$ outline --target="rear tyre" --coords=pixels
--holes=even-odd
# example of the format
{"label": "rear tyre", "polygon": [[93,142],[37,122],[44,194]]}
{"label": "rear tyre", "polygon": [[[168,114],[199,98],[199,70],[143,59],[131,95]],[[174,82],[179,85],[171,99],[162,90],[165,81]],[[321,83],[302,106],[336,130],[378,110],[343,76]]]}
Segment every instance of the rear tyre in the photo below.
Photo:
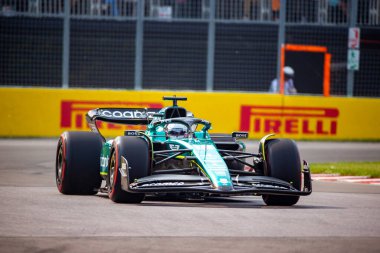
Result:
{"label": "rear tyre", "polygon": [[121,159],[122,155],[127,161],[130,168],[128,181],[133,183],[136,179],[148,176],[150,172],[151,159],[149,151],[149,145],[145,139],[138,137],[128,137],[122,136],[116,138],[113,143],[112,151],[109,164],[108,182],[109,188],[109,198],[116,203],[139,203],[143,201],[145,194],[137,193],[130,193],[123,190],[121,186],[121,177],[119,169],[121,166]]}
{"label": "rear tyre", "polygon": [[99,135],[91,132],[64,132],[59,139],[58,144],[56,158],[56,182],[58,190],[63,194],[90,195],[97,193],[102,181],[99,173],[100,171],[100,154],[102,146],[102,141]]}
{"label": "rear tyre", "polygon": [[[264,173],[265,175],[277,178],[292,184],[292,186],[298,190],[302,189],[301,188],[301,163],[299,154],[298,149],[294,141],[287,139],[275,139],[269,140],[265,143],[265,152],[267,167]],[[274,205],[279,206],[291,206],[297,203],[299,199],[299,196],[271,195],[263,195],[262,197],[265,203],[270,206]]]}

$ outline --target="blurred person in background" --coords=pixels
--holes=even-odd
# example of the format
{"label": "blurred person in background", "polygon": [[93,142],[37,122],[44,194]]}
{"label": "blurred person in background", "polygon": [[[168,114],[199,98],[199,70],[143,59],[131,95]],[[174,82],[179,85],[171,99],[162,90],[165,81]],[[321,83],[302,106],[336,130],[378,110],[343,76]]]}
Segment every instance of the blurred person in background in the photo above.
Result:
{"label": "blurred person in background", "polygon": [[280,0],[272,0],[272,18],[273,20],[277,20],[279,19],[280,5]]}
{"label": "blurred person in background", "polygon": [[345,23],[347,20],[347,0],[329,0],[328,3],[328,19],[329,23]]}
{"label": "blurred person in background", "polygon": [[[258,0],[244,0],[244,19],[248,20],[252,19],[254,20],[258,19],[258,11],[259,5]],[[252,11],[252,6],[253,8],[253,14]],[[252,17],[251,19],[251,15],[252,13]]]}
{"label": "blurred person in background", "polygon": [[273,20],[277,20],[279,18],[280,4],[280,0],[244,0],[244,19],[248,20],[252,19],[253,20],[263,19],[263,14],[260,15],[260,12],[263,12],[267,6],[272,13],[267,15],[269,20],[271,16]]}
{"label": "blurred person in background", "polygon": [[[294,85],[294,83],[293,78],[295,73],[293,69],[289,66],[285,66],[283,70],[284,74],[284,94],[287,95],[297,94],[297,91]],[[270,93],[280,93],[280,88],[279,81],[276,79],[274,79],[271,83],[269,90]]]}

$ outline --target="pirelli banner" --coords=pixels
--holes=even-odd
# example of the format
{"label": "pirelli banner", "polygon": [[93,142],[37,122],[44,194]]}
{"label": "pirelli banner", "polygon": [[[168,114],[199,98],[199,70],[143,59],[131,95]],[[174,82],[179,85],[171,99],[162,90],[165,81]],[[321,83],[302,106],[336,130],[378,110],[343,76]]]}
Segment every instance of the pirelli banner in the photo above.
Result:
{"label": "pirelli banner", "polygon": [[[174,95],[187,97],[189,101],[179,101],[179,105],[191,111],[195,117],[203,118],[212,122],[212,133],[230,133],[234,131],[248,131],[250,138],[258,139],[269,133],[274,133],[281,137],[299,139],[318,140],[380,140],[380,99],[330,97],[286,96],[270,94],[236,93],[223,93],[156,91],[119,91],[97,90],[61,89],[2,88],[0,89],[0,104],[2,119],[0,126],[0,137],[57,137],[64,131],[89,131],[86,121],[85,115],[89,110],[97,108],[160,108],[171,105],[171,101],[163,101],[161,97]],[[103,134],[108,137],[123,135],[123,131],[127,129],[143,130],[146,126],[126,126],[108,123],[99,123],[98,127]]]}

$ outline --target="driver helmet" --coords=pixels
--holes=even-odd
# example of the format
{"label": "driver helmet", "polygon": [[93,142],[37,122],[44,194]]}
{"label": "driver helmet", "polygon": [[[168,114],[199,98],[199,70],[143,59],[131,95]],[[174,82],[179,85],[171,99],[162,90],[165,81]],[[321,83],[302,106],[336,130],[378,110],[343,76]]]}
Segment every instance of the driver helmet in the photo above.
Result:
{"label": "driver helmet", "polygon": [[182,124],[171,123],[173,124],[167,124],[167,132],[168,136],[179,138],[187,138],[188,136],[188,130],[186,126]]}

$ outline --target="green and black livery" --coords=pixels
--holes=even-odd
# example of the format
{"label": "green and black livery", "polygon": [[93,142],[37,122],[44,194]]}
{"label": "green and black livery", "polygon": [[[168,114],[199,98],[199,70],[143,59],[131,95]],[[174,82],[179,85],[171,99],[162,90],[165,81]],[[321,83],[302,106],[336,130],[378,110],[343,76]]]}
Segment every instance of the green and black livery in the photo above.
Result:
{"label": "green and black livery", "polygon": [[[58,144],[56,162],[56,180],[59,191],[65,194],[95,194],[99,192],[107,193],[110,199],[116,202],[127,203],[140,203],[147,194],[159,195],[173,193],[183,196],[204,197],[236,195],[251,195],[262,196],[266,205],[293,205],[297,203],[300,196],[309,195],[312,191],[309,167],[305,161],[301,162],[295,141],[287,139],[278,139],[271,135],[264,136],[260,141],[258,153],[247,153],[241,138],[248,138],[248,134],[243,132],[235,132],[230,135],[222,134],[210,134],[211,122],[197,118],[183,107],[178,106],[178,101],[188,99],[176,96],[163,98],[173,102],[172,106],[159,109],[121,108],[100,108],[89,111],[86,116],[92,132],[66,132],[62,134]],[[123,136],[108,140],[102,136],[97,127],[96,121],[101,121],[121,124],[146,125],[146,131],[125,131]],[[101,181],[105,182],[101,188]]]}

